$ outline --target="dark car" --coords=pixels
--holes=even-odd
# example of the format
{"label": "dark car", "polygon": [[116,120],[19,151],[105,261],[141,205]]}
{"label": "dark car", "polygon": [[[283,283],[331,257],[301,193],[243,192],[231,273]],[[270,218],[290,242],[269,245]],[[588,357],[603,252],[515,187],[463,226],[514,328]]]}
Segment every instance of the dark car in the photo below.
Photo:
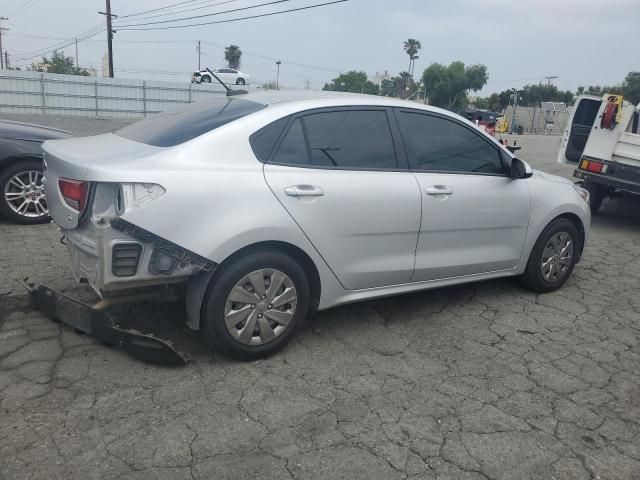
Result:
{"label": "dark car", "polygon": [[0,214],[11,222],[25,224],[35,224],[49,221],[48,209],[42,182],[43,172],[43,165],[41,144],[46,140],[67,138],[74,135],[68,132],[46,127],[4,120],[0,120]]}

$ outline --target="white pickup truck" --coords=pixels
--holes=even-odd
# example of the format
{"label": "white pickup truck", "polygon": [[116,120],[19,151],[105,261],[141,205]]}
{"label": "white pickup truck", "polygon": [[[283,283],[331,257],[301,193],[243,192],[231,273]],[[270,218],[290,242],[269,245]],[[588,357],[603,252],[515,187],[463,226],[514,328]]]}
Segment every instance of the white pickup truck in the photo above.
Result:
{"label": "white pickup truck", "polygon": [[592,213],[596,214],[600,208],[604,198],[628,195],[640,195],[640,129],[639,125],[640,105],[636,106],[624,100],[622,96],[606,94],[602,98],[591,96],[581,96],[577,99],[562,138],[558,159],[559,163],[578,163],[573,176],[584,181],[584,186],[590,193],[590,202]]}

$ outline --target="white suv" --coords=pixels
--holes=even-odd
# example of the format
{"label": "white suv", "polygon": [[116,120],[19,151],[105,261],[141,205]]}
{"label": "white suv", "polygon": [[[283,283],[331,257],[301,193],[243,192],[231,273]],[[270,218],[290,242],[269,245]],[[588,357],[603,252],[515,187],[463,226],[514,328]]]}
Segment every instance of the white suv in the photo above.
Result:
{"label": "white suv", "polygon": [[[212,71],[226,84],[245,85],[249,83],[250,76],[234,69],[228,68],[220,68]],[[195,72],[192,76],[192,83],[210,83],[214,80],[207,69]]]}

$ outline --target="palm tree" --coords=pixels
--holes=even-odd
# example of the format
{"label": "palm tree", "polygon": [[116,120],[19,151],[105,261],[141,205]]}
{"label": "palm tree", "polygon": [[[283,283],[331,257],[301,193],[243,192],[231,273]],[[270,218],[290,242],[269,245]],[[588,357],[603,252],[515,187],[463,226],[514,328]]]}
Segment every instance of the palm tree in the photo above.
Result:
{"label": "palm tree", "polygon": [[404,42],[404,51],[410,56],[409,70],[408,70],[411,75],[413,75],[413,68],[415,61],[418,57],[417,56],[418,51],[422,48],[419,40],[413,39],[411,38]]}
{"label": "palm tree", "polygon": [[239,69],[241,61],[242,52],[239,47],[240,46],[235,45],[231,45],[225,48],[225,59],[228,63],[228,67],[232,69]]}

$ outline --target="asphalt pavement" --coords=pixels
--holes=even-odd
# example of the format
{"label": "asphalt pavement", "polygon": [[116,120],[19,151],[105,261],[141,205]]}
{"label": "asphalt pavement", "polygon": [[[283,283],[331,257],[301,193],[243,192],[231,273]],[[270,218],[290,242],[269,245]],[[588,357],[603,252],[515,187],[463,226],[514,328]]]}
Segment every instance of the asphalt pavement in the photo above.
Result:
{"label": "asphalt pavement", "polygon": [[[146,364],[43,317],[31,308],[20,282],[26,276],[69,292],[77,290],[69,269],[65,249],[53,224],[28,227],[0,224],[0,479],[256,479],[612,479],[640,479],[640,205],[612,201],[594,218],[591,238],[571,280],[558,292],[541,295],[530,293],[513,280],[490,281],[360,303],[322,312],[283,352],[267,360],[248,363],[231,362],[208,352],[197,336],[186,333],[175,321],[181,317],[180,307],[143,306],[128,313],[133,317],[153,324],[195,357],[186,367],[170,368]],[[559,137],[518,136],[521,157],[543,171],[570,176],[572,169],[555,163]],[[83,118],[34,116],[32,120],[85,134],[116,129],[126,122]]]}

